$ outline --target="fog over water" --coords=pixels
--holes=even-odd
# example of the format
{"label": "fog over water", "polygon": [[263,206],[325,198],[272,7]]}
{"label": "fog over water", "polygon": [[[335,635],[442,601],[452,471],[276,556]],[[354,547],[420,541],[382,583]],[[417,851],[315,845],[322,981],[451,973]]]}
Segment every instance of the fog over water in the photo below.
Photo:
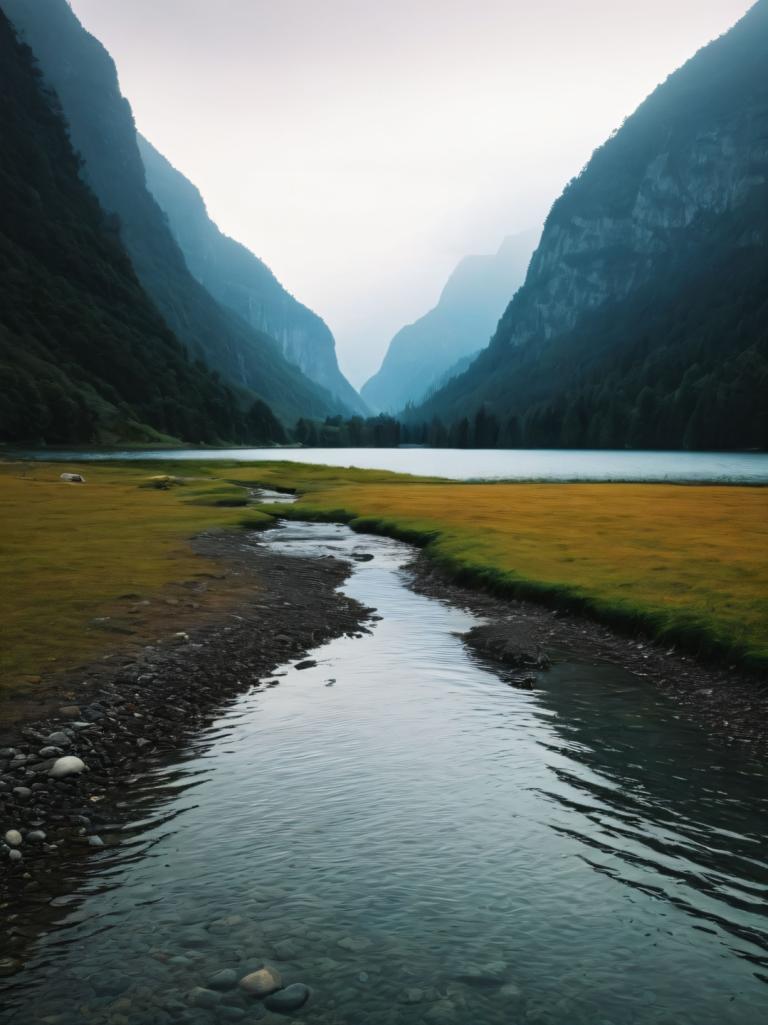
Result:
{"label": "fog over water", "polygon": [[141,131],[200,187],[219,226],[261,255],[294,294],[325,317],[336,335],[343,369],[358,387],[377,367],[390,336],[433,305],[450,271],[465,253],[495,251],[504,236],[539,224],[567,180],[578,172],[592,151],[653,88],[701,46],[730,27],[751,5],[745,0],[648,0],[642,5],[603,0],[522,2],[518,0],[323,0],[218,0],[71,0],[76,14],[112,53]]}

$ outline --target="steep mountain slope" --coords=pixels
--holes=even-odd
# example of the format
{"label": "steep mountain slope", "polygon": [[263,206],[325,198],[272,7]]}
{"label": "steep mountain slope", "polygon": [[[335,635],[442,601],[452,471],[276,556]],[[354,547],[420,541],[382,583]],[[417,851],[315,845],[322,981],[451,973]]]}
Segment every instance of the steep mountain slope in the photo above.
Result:
{"label": "steep mountain slope", "polygon": [[201,358],[229,382],[267,401],[287,421],[309,412],[318,416],[340,411],[340,404],[285,360],[277,343],[220,306],[190,273],[158,205],[148,191],[130,106],[120,93],[114,61],[100,43],[85,31],[65,0],[0,0],[0,5],[36,55],[46,78],[58,94],[69,125],[72,142],[85,161],[81,172],[107,212],[116,214],[116,223],[139,278],[169,324],[195,357]]}
{"label": "steep mountain slope", "polygon": [[28,48],[21,45],[5,15],[0,11],[0,193],[0,390],[0,440],[63,443],[126,439],[151,440],[166,434],[193,441],[258,441],[282,436],[281,429],[266,407],[243,412],[231,393],[202,365],[192,363],[140,286],[132,266],[104,212],[79,175],[79,161],[72,150],[56,96],[47,91]]}
{"label": "steep mountain slope", "polygon": [[361,389],[362,397],[375,409],[387,412],[398,412],[408,403],[420,401],[436,386],[445,382],[453,369],[457,373],[464,369],[463,361],[487,344],[510,298],[521,284],[538,237],[533,231],[506,238],[496,254],[466,257],[452,273],[435,307],[416,322],[401,329],[391,341],[380,369]]}
{"label": "steep mountain slope", "polygon": [[232,310],[255,328],[277,340],[286,359],[300,368],[305,375],[331,392],[353,412],[365,414],[368,409],[338,368],[333,335],[322,319],[295,299],[283,288],[269,268],[247,248],[221,232],[210,218],[200,191],[140,134],[137,140],[146,172],[147,186],[167,217],[170,228],[191,272],[219,303]]}
{"label": "steep mountain slope", "polygon": [[486,405],[504,432],[512,417],[511,436],[522,430],[521,444],[671,447],[757,447],[768,443],[768,117],[768,0],[760,0],[729,33],[707,46],[659,87],[597,152],[552,208],[524,285],[509,306],[490,345],[464,374],[452,381],[414,414],[421,419],[440,417],[449,423]]}

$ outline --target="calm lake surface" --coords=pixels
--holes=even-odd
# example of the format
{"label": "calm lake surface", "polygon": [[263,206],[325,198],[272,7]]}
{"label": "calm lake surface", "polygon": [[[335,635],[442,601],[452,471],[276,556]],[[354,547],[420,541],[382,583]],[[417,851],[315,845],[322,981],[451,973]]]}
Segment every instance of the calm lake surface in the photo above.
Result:
{"label": "calm lake surface", "polygon": [[384,617],[362,638],[342,638],[317,649],[317,667],[301,671],[286,665],[278,687],[255,689],[226,707],[194,746],[137,781],[123,796],[129,825],[100,832],[108,846],[92,853],[92,872],[77,884],[61,879],[57,919],[25,971],[0,984],[0,1021],[134,1025],[258,1020],[263,1008],[226,1002],[213,1009],[188,1008],[187,993],[217,970],[230,967],[242,975],[266,960],[279,966],[286,982],[302,981],[312,988],[311,1002],[293,1017],[327,1025],[516,1025],[763,1025],[768,1018],[768,802],[765,768],[746,751],[715,746],[644,681],[615,669],[561,659],[532,692],[510,688],[493,668],[472,658],[457,635],[475,622],[468,613],[406,589],[402,571],[411,551],[395,541],[357,536],[341,526],[295,524],[249,540],[304,554],[373,553],[373,561],[357,564],[345,589]]}
{"label": "calm lake surface", "polygon": [[768,484],[768,453],[718,453],[542,450],[474,450],[405,448],[383,449],[269,449],[181,449],[146,451],[53,451],[39,450],[16,453],[27,458],[68,461],[115,459],[142,460],[146,459],[261,460],[284,460],[308,463],[378,469],[453,479],[570,480],[694,481],[699,480]]}

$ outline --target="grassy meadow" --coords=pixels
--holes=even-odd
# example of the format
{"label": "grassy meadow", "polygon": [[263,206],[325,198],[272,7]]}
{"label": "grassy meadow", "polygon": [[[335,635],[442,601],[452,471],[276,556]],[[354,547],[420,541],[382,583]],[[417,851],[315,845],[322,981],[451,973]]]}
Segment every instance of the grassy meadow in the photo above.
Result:
{"label": "grassy meadow", "polygon": [[[33,682],[40,674],[97,656],[114,647],[120,638],[92,627],[93,620],[167,593],[175,583],[215,578],[220,569],[194,553],[188,540],[201,530],[270,526],[275,515],[347,521],[356,529],[388,534],[424,545],[429,556],[459,578],[507,593],[580,608],[618,625],[638,627],[705,653],[726,655],[755,666],[768,667],[768,492],[767,488],[633,484],[464,484],[372,471],[283,463],[66,464],[0,462],[0,604],[2,681],[10,684]],[[259,484],[298,491],[301,499],[295,506],[252,506],[245,488]],[[67,485],[58,480],[62,470],[83,472],[87,485]],[[153,477],[175,473],[182,485],[157,488]]]}

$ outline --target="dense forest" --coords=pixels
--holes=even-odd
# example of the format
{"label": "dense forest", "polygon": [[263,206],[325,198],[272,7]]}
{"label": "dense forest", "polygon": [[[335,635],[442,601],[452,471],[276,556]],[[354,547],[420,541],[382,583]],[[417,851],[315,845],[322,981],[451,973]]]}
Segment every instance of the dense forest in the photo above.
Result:
{"label": "dense forest", "polygon": [[31,46],[47,83],[57,92],[75,151],[82,157],[81,175],[94,191],[103,209],[109,213],[143,286],[168,325],[194,358],[202,359],[227,384],[265,401],[284,422],[292,422],[303,413],[318,417],[351,411],[284,358],[278,342],[219,304],[190,272],[160,207],[148,190],[130,103],[121,95],[116,66],[103,45],[83,28],[66,0],[3,0],[1,5],[24,42]]}
{"label": "dense forest", "polygon": [[418,407],[404,412],[406,423],[435,437],[471,438],[475,419],[480,416],[482,443],[535,446],[724,449],[765,448],[768,444],[768,148],[768,3],[760,2],[731,31],[701,51],[657,89],[592,158],[552,208],[525,283],[509,305],[490,344],[467,370]]}
{"label": "dense forest", "polygon": [[5,15],[0,11],[0,184],[4,200],[0,207],[0,370],[0,440],[57,443],[120,439],[150,440],[165,435],[203,442],[282,440],[282,428],[262,402],[241,403],[216,375],[189,357],[143,291],[123,249],[113,219],[106,215],[79,176],[80,164],[71,147],[57,99],[44,85],[30,49],[20,44]]}

